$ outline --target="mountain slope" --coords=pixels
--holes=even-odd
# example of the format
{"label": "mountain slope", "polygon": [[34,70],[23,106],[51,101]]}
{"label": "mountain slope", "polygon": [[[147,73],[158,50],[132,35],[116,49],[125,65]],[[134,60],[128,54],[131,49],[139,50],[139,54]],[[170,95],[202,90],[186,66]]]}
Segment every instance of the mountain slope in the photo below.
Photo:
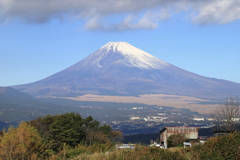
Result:
{"label": "mountain slope", "polygon": [[69,69],[80,69],[80,67],[93,67],[101,69],[106,69],[112,66],[121,66],[134,67],[142,69],[160,69],[164,67],[164,66],[168,66],[169,64],[145,52],[125,42],[109,42],[109,43],[105,45],[79,63],[78,63]]}
{"label": "mountain slope", "polygon": [[[12,121],[10,122],[16,121],[20,122],[21,121],[28,121],[34,119],[38,117],[46,116],[48,114],[57,114],[69,112],[77,112],[80,110],[77,108],[72,106],[65,103],[65,105],[61,104],[56,104],[49,102],[48,101],[44,99],[44,101],[41,99],[34,98],[34,97],[18,91],[12,88],[8,87],[0,87],[0,121]],[[1,129],[1,125],[0,123],[0,127]]]}
{"label": "mountain slope", "polygon": [[228,81],[204,77],[179,68],[173,65],[163,61],[129,44],[125,42],[110,42],[79,62],[68,68],[44,79],[30,84],[15,86],[13,87],[15,88],[36,96],[73,96],[85,94],[125,95],[136,95],[152,93],[157,94],[161,93],[166,94],[172,94],[192,96],[204,98],[224,98],[233,95],[240,95],[240,84]]}
{"label": "mountain slope", "polygon": [[0,87],[0,95],[6,95],[15,97],[19,98],[30,99],[34,99],[34,97],[22,92],[20,92],[10,87]]}

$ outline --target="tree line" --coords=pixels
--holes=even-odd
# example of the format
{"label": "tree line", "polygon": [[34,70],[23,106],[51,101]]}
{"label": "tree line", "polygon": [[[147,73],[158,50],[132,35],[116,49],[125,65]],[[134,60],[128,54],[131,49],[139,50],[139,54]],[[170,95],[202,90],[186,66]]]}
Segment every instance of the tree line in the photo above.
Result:
{"label": "tree line", "polygon": [[100,122],[94,119],[90,115],[86,118],[82,118],[80,114],[76,113],[66,113],[59,115],[48,115],[44,117],[40,117],[33,120],[29,122],[23,122],[16,128],[10,127],[7,131],[3,130],[0,137],[0,159],[46,159],[54,155],[64,151],[67,148],[74,148],[78,146],[78,145],[91,146],[95,144],[102,144],[113,143],[122,140],[123,136],[121,131],[112,131],[111,127],[107,125],[100,125]]}

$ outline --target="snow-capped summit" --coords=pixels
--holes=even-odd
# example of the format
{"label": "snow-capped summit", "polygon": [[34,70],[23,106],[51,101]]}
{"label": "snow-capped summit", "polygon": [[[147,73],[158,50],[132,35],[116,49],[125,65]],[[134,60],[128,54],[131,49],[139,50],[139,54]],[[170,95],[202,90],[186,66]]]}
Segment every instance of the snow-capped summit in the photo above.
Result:
{"label": "snow-capped summit", "polygon": [[76,69],[80,67],[81,66],[95,66],[99,68],[103,68],[105,69],[110,67],[114,65],[130,67],[136,67],[142,69],[160,69],[164,67],[169,66],[169,64],[133,46],[126,42],[109,42],[98,50],[96,51],[86,58],[81,62],[75,65],[72,69],[74,68]]}
{"label": "snow-capped summit", "polygon": [[166,94],[192,96],[206,98],[225,98],[230,96],[228,95],[240,95],[240,84],[223,80],[205,77],[189,72],[159,59],[125,42],[109,42],[84,59],[66,69],[39,81],[30,84],[14,86],[14,88],[33,95],[42,96],[75,96],[85,94],[120,95],[129,95],[154,94]]}

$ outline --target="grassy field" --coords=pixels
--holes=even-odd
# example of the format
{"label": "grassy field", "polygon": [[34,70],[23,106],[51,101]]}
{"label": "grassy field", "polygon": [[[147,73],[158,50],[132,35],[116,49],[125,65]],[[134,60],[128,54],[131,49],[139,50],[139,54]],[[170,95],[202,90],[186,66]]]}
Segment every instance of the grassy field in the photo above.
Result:
{"label": "grassy field", "polygon": [[135,146],[135,149],[125,149],[115,150],[107,152],[98,152],[91,154],[87,154],[85,153],[81,154],[73,159],[71,160],[152,160],[163,159],[163,158],[166,160],[183,160],[182,156],[180,156],[178,155],[182,153],[178,151],[182,150],[177,148],[173,150],[166,149],[168,150],[161,149],[158,147],[152,147],[144,146],[139,144]]}
{"label": "grassy field", "polygon": [[152,94],[140,95],[139,97],[127,96],[114,96],[96,95],[88,94],[86,95],[75,97],[61,97],[64,98],[80,101],[91,101],[108,102],[129,103],[141,103],[149,105],[153,105],[166,106],[178,108],[185,108],[189,109],[193,111],[196,111],[200,113],[210,113],[219,105],[209,104],[200,104],[208,102],[208,100],[206,100],[194,97],[182,96],[172,95],[156,94]]}

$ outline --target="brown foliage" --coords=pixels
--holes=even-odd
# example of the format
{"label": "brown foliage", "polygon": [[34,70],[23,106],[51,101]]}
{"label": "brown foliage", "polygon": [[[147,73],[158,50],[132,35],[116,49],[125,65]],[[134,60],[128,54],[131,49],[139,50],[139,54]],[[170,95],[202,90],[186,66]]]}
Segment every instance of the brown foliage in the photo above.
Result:
{"label": "brown foliage", "polygon": [[186,159],[182,157],[179,152],[170,152],[167,150],[161,149],[157,147],[148,147],[137,144],[134,149],[121,149],[112,151],[105,153],[84,154],[81,154],[73,160],[117,160],[162,160],[182,160]]}
{"label": "brown foliage", "polygon": [[18,128],[14,129],[13,127],[9,127],[8,132],[3,132],[3,136],[1,137],[0,148],[0,158],[3,159],[20,159],[18,160],[25,159],[33,159],[37,157],[36,153],[38,153],[41,149],[42,144],[42,140],[36,129],[26,123],[21,123]]}
{"label": "brown foliage", "polygon": [[88,131],[86,135],[86,140],[90,146],[94,144],[92,143],[105,143],[109,141],[109,138],[107,137],[108,136],[100,132]]}
{"label": "brown foliage", "polygon": [[111,131],[110,134],[110,140],[114,142],[118,142],[123,140],[124,136],[123,138],[123,133],[121,131],[113,130],[115,131]]}

